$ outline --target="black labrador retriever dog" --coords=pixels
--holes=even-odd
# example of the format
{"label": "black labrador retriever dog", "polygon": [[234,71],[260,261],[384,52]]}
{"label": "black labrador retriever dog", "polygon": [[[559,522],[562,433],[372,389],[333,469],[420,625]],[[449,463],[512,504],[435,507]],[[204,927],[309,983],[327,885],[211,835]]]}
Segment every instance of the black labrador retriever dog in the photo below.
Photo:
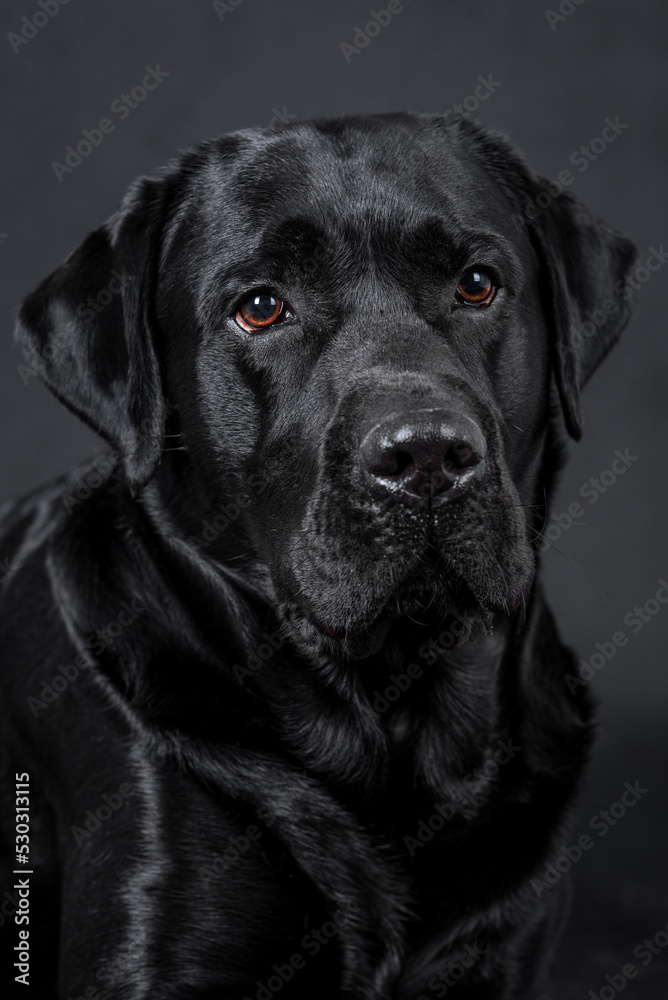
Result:
{"label": "black labrador retriever dog", "polygon": [[632,244],[527,168],[505,139],[462,117],[395,114],[340,118],[240,132],[196,146],[159,174],[138,180],[117,212],[23,302],[17,330],[30,370],[110,444],[108,453],[7,507],[3,520],[2,722],[6,745],[5,806],[10,878],[3,904],[18,982],[45,980],[40,995],[89,1000],[262,1000],[286,998],[534,1000],[548,993],[550,959],[563,918],[566,880],[545,877],[561,847],[592,737],[591,703],[559,638],[536,577],[536,556],[566,435],[581,436],[580,391],[627,321]]}

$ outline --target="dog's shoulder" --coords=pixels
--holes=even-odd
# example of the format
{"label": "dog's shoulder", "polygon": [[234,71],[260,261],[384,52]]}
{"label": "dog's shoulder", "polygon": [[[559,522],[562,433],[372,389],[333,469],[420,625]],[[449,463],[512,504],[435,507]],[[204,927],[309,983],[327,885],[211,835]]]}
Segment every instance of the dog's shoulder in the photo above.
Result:
{"label": "dog's shoulder", "polygon": [[6,586],[32,561],[36,554],[44,555],[47,547],[52,540],[67,534],[72,522],[72,515],[95,491],[100,490],[112,482],[115,464],[113,453],[103,453],[82,462],[68,471],[53,478],[30,491],[10,499],[0,506],[0,583]]}
{"label": "dog's shoulder", "polygon": [[[81,558],[81,553],[92,550],[97,532],[104,532],[109,521],[95,516],[95,509],[117,504],[117,481],[113,457],[108,454],[95,456],[25,494],[12,498],[0,508],[0,628],[2,636],[0,663],[4,675],[20,676],[31,671],[60,653],[64,656],[72,643],[68,630],[67,609],[72,600],[67,599],[69,566],[74,565],[91,568],[90,561]],[[86,600],[79,584],[77,603]]]}

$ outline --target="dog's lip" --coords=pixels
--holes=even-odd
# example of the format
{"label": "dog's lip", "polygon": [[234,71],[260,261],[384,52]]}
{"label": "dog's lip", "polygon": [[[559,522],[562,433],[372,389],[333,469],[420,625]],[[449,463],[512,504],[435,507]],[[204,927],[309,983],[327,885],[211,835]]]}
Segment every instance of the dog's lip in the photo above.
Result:
{"label": "dog's lip", "polygon": [[[455,606],[430,609],[408,603],[403,607],[397,604],[396,597],[389,601],[370,619],[355,624],[351,627],[339,625],[303,608],[294,608],[301,620],[338,647],[352,651],[369,645],[375,646],[380,636],[387,633],[395,621],[405,618],[421,627],[447,629],[453,621],[462,617]],[[529,590],[523,588],[505,608],[505,614],[509,616],[525,605]],[[457,649],[466,643],[468,637],[465,633],[452,644]],[[486,610],[500,612],[499,608],[493,609]]]}
{"label": "dog's lip", "polygon": [[395,625],[401,626],[402,621],[419,628],[446,631],[452,630],[455,622],[464,621],[465,627],[459,636],[454,634],[450,648],[457,651],[468,642],[471,636],[473,619],[470,614],[463,618],[453,610],[431,616],[422,613],[419,619],[410,614],[403,615],[391,614],[386,608],[370,622],[357,629],[348,629],[335,626],[314,616],[307,618],[308,624],[329,640],[328,645],[331,651],[337,649],[351,657],[360,660],[371,656],[379,650]]}
{"label": "dog's lip", "polygon": [[375,630],[386,620],[389,628],[390,617],[385,608],[372,619],[357,627],[339,626],[312,615],[306,617],[306,621],[322,635],[338,643],[346,644],[364,642],[374,630]]}
{"label": "dog's lip", "polygon": [[308,622],[318,630],[322,634],[331,639],[337,640],[341,640],[345,638],[347,634],[352,634],[344,628],[338,627],[318,618],[314,615],[308,616]]}
{"label": "dog's lip", "polygon": [[[315,612],[303,606],[295,606],[294,610],[300,618],[319,633],[336,643],[349,644],[357,644],[366,642],[370,635],[380,630],[387,630],[397,618],[407,617],[419,624],[440,624],[453,612],[441,610],[433,615],[421,605],[408,602],[403,606],[397,602],[397,595],[394,594],[368,618],[348,625],[340,625],[330,619],[321,617]],[[427,621],[415,621],[425,616]]]}
{"label": "dog's lip", "polygon": [[[349,642],[356,643],[363,642],[372,632],[384,627],[389,628],[393,621],[406,617],[411,619],[415,624],[427,626],[432,625],[442,625],[454,612],[440,612],[434,615],[425,614],[422,609],[408,609],[403,612],[396,607],[396,601],[389,601],[372,618],[356,627],[339,626],[313,614],[303,616],[319,633],[336,642]],[[415,616],[428,618],[426,621],[418,621]]]}
{"label": "dog's lip", "polygon": [[301,629],[312,630],[312,634],[316,632],[319,643],[324,643],[331,653],[338,652],[356,659],[364,658],[379,650],[392,623],[393,617],[386,608],[382,608],[372,619],[349,626],[343,626],[322,618],[306,609],[293,606],[292,614],[301,624]]}

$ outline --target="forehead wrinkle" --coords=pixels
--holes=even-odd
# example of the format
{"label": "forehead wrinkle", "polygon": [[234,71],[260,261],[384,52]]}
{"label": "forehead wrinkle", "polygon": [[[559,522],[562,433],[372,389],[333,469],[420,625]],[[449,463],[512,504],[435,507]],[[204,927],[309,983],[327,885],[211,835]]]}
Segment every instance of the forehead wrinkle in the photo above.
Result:
{"label": "forehead wrinkle", "polygon": [[204,167],[202,180],[207,201],[230,200],[267,216],[284,208],[290,209],[297,203],[308,207],[328,220],[343,202],[362,215],[378,205],[387,207],[390,198],[394,210],[406,210],[410,203],[431,209],[448,195],[438,183],[431,183],[434,173],[447,174],[453,183],[463,172],[455,149],[439,148],[435,164],[434,149],[401,136],[381,132],[370,135],[352,130],[345,144],[331,136],[322,134],[307,124],[274,135],[243,133],[247,142],[236,162],[223,164],[218,160],[211,161]]}
{"label": "forehead wrinkle", "polygon": [[[479,164],[462,166],[470,157],[432,143],[378,140],[378,136],[353,135],[343,154],[331,136],[315,135],[309,126],[288,135],[269,136],[250,133],[238,157],[213,157],[201,166],[196,185],[194,232],[206,232],[205,254],[212,262],[225,260],[230,269],[261,259],[265,240],[268,256],[280,255],[280,227],[295,224],[295,204],[308,224],[323,231],[322,246],[348,271],[350,266],[382,266],[392,254],[408,257],[408,246],[401,244],[429,220],[438,219],[444,236],[453,244],[466,242],[465,231],[497,228],[489,225],[504,199]],[[184,230],[184,218],[178,228]]]}

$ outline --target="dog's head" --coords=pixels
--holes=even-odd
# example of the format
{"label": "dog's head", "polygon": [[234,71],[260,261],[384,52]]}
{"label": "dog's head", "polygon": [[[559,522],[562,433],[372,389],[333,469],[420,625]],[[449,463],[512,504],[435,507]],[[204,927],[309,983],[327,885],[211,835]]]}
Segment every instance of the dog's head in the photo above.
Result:
{"label": "dog's head", "polygon": [[[550,414],[550,385],[555,381],[569,433],[580,435],[579,390],[617,338],[627,318],[627,275],[634,258],[632,245],[530,172],[502,138],[456,116],[381,115],[246,131],[197,146],[163,174],[137,182],[118,213],[95,233],[23,304],[18,335],[52,391],[118,448],[127,482],[136,493],[159,472],[186,533],[217,559],[251,550],[267,574],[269,594],[298,641],[310,651],[341,649],[359,657],[377,648],[396,617],[466,615],[471,622],[514,610],[528,593],[534,574],[535,503]],[[169,427],[188,450],[165,453],[166,397],[178,407]]]}

